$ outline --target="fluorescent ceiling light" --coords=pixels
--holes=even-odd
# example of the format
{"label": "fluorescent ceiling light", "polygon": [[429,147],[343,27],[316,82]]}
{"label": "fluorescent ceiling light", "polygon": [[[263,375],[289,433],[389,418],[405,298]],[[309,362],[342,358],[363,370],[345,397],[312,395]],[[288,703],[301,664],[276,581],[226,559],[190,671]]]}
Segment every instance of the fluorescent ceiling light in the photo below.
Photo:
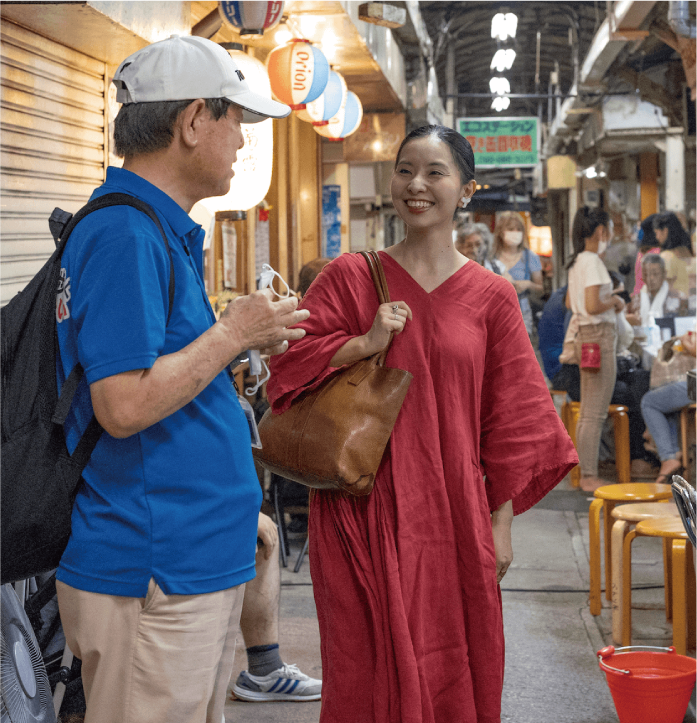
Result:
{"label": "fluorescent ceiling light", "polygon": [[492,104],[492,108],[499,112],[508,108],[510,104],[510,99],[506,96],[499,96],[494,99]]}
{"label": "fluorescent ceiling light", "polygon": [[508,38],[514,38],[516,34],[517,24],[517,16],[512,13],[496,13],[492,20],[491,33],[491,37],[504,41]]}
{"label": "fluorescent ceiling light", "polygon": [[507,78],[503,77],[494,77],[490,79],[490,91],[498,95],[504,95],[510,92],[510,84]]}
{"label": "fluorescent ceiling light", "polygon": [[510,49],[500,49],[496,51],[491,63],[491,69],[496,69],[498,73],[510,69],[515,59],[516,54],[514,50],[509,48]]}

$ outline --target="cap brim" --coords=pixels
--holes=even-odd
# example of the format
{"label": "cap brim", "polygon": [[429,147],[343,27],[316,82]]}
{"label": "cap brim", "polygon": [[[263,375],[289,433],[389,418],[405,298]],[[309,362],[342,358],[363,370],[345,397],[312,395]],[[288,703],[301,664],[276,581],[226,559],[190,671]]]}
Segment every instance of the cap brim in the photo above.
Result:
{"label": "cap brim", "polygon": [[287,117],[291,113],[291,108],[286,105],[257,94],[250,92],[245,92],[227,98],[243,109],[243,123],[257,123],[270,118],[278,119]]}

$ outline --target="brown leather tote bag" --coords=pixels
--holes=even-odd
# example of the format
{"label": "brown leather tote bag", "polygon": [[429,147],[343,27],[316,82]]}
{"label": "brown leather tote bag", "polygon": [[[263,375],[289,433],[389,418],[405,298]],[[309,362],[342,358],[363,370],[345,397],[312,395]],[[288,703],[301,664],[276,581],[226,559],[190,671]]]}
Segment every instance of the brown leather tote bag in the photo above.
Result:
{"label": "brown leather tote bag", "polygon": [[[356,362],[328,380],[318,388],[298,397],[287,411],[277,415],[267,410],[258,426],[263,448],[253,450],[254,457],[264,468],[283,477],[317,489],[338,489],[357,496],[364,496],[370,493],[389,438],[412,379],[411,372],[385,366],[385,361],[392,339],[391,335],[385,348],[371,357]],[[390,302],[390,297],[381,262],[376,252],[361,252],[369,265],[380,303]]]}

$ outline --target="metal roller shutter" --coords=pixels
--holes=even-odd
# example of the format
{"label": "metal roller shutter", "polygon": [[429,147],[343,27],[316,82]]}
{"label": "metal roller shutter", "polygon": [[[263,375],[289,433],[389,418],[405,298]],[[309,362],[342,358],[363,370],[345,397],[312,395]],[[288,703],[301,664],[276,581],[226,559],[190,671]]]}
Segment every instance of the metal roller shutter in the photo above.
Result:
{"label": "metal roller shutter", "polygon": [[0,20],[1,47],[0,152],[0,218],[2,237],[0,260],[0,304],[4,304],[32,278],[55,248],[46,220],[55,206],[74,213],[88,200],[92,190],[103,181],[105,173],[105,64],[4,20]]}

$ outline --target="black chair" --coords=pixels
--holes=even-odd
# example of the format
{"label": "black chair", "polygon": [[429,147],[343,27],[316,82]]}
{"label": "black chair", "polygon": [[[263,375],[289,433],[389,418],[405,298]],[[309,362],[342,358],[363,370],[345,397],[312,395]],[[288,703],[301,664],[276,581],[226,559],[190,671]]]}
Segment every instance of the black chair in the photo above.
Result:
{"label": "black chair", "polygon": [[[281,561],[283,567],[287,567],[290,554],[290,548],[288,540],[288,532],[284,514],[309,514],[309,492],[308,488],[272,473],[269,488],[270,499],[273,506],[279,533]],[[299,572],[308,548],[309,537],[306,535],[303,547],[295,563],[294,572]]]}
{"label": "black chair", "polygon": [[685,479],[678,475],[673,475],[672,482],[672,493],[681,516],[685,530],[689,539],[694,547],[697,543],[696,529],[697,519],[697,494],[695,490]]}

